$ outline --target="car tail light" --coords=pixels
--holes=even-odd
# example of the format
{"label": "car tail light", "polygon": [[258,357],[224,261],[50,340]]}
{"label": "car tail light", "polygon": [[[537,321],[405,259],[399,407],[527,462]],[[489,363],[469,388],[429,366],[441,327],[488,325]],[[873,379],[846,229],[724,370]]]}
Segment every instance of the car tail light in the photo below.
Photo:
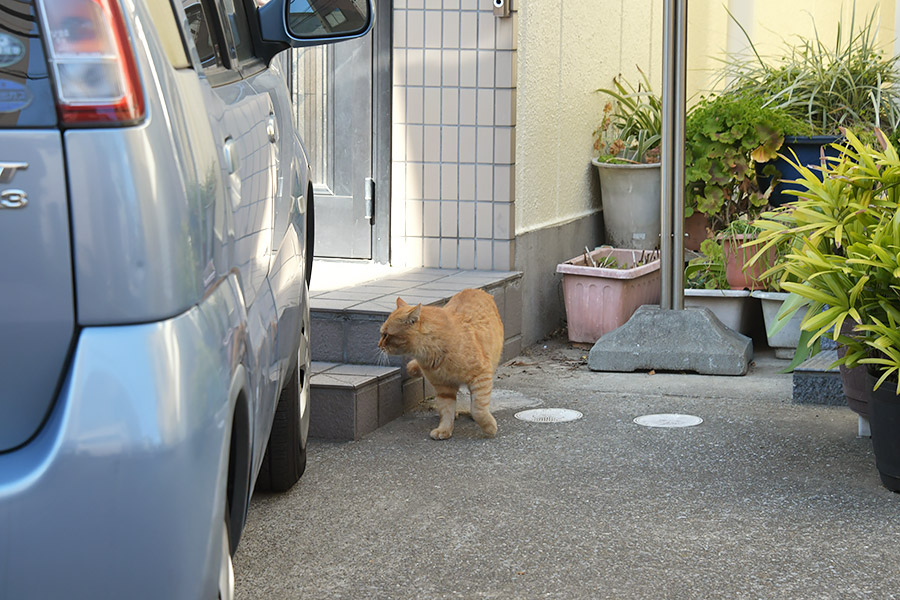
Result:
{"label": "car tail light", "polygon": [[69,125],[88,124],[129,124],[140,120],[144,114],[144,98],[135,60],[122,12],[117,0],[41,0],[41,16],[48,48],[49,60],[56,84],[57,104],[62,122]]}

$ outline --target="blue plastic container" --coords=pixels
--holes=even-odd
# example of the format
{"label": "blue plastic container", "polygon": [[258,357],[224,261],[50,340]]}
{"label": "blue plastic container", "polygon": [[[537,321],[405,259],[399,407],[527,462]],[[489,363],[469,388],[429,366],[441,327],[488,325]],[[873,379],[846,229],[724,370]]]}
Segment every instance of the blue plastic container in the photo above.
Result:
{"label": "blue plastic container", "polygon": [[[811,168],[816,171],[815,167],[824,166],[821,159],[823,148],[826,157],[838,157],[839,153],[831,144],[839,140],[839,136],[786,136],[784,143],[779,153]],[[799,172],[783,158],[780,156],[771,162],[782,175],[771,195],[769,202],[772,206],[778,206],[796,200],[796,195],[784,193],[788,190],[805,190],[803,186],[790,182],[800,177]],[[758,176],[760,188],[764,190],[769,187],[770,177]],[[760,172],[765,165],[757,165]],[[795,160],[793,152],[798,156]]]}

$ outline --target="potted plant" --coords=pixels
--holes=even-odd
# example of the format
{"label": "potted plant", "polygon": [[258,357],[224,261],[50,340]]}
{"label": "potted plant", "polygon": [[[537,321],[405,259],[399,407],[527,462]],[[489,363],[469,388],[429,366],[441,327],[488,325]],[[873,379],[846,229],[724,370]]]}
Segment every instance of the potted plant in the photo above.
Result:
{"label": "potted plant", "polygon": [[594,157],[592,161],[599,175],[607,244],[621,248],[654,249],[659,247],[661,182],[660,178],[661,98],[652,91],[647,76],[641,71],[642,83],[635,87],[620,76],[613,80],[613,89],[598,89],[610,98],[604,106],[601,123],[594,132]]}
{"label": "potted plant", "polygon": [[[842,155],[825,169],[823,180],[803,165],[796,165],[802,177],[798,201],[767,215],[756,223],[762,231],[756,243],[759,247],[758,254],[779,243],[789,243],[791,250],[769,273],[781,275],[781,286],[792,294],[781,311],[783,319],[806,305],[801,327],[810,334],[809,345],[827,333],[847,349],[836,363],[852,367],[862,364],[869,369],[869,419],[877,464],[884,486],[900,492],[900,342],[900,260],[900,157],[885,136],[875,130],[881,149],[862,143],[852,132],[844,131],[848,144],[840,148]],[[851,334],[847,334],[846,324],[850,324]]]}
{"label": "potted plant", "polygon": [[686,124],[685,216],[691,216],[696,210],[709,218],[711,231],[718,232],[737,219],[751,220],[767,208],[770,190],[760,186],[755,165],[775,158],[783,143],[785,134],[808,131],[808,126],[778,109],[763,107],[761,98],[736,94],[723,94],[718,96],[701,100],[689,113]]}
{"label": "potted plant", "polygon": [[684,275],[685,282],[684,297],[684,306],[706,307],[726,326],[745,335],[750,335],[753,323],[753,306],[750,300],[750,291],[742,289],[730,289],[726,276],[726,263],[721,240],[713,239],[704,239],[700,246],[700,256],[691,259],[685,268]]}
{"label": "potted plant", "polygon": [[563,289],[569,338],[571,342],[594,343],[605,334],[624,324],[639,306],[646,304],[659,304],[661,291],[659,251],[602,247],[591,251],[586,248],[584,254],[557,265],[557,272],[563,274]]}
{"label": "potted plant", "polygon": [[810,131],[787,136],[782,154],[772,165],[769,175],[775,175],[775,185],[769,202],[776,206],[793,199],[786,190],[799,190],[798,184],[790,184],[801,175],[784,156],[804,166],[820,166],[826,155],[833,150],[832,143],[838,140],[842,127],[858,133],[880,128],[894,134],[900,121],[898,106],[900,95],[897,67],[900,56],[886,56],[876,43],[878,23],[876,7],[857,29],[854,15],[848,28],[838,25],[835,42],[827,45],[816,35],[811,39],[799,37],[796,42],[786,46],[781,56],[770,60],[761,58],[748,34],[732,14],[731,17],[743,32],[752,50],[751,57],[730,56],[720,76],[722,81],[730,82],[725,89],[730,93],[764,99],[762,106],[779,109],[809,125]]}

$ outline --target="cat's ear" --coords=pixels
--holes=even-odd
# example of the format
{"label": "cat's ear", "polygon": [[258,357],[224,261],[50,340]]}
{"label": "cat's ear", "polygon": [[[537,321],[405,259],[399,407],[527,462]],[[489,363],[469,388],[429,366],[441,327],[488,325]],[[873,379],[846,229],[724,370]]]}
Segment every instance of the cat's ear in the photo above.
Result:
{"label": "cat's ear", "polygon": [[397,307],[399,308],[408,304],[399,297],[397,297],[396,304]]}
{"label": "cat's ear", "polygon": [[422,304],[418,304],[409,314],[406,319],[406,323],[413,324],[417,322],[420,316]]}

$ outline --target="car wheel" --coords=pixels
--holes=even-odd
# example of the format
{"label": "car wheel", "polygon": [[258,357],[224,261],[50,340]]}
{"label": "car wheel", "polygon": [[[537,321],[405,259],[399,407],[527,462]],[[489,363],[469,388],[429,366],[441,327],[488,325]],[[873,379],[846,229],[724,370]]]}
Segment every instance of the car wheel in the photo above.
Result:
{"label": "car wheel", "polygon": [[234,576],[233,565],[229,537],[229,530],[227,510],[222,530],[221,556],[219,578],[219,591],[218,598],[221,600],[233,600],[234,596]]}
{"label": "car wheel", "polygon": [[289,489],[304,473],[307,461],[307,442],[310,418],[309,403],[309,385],[307,381],[310,371],[309,320],[308,302],[304,314],[300,347],[297,354],[297,362],[290,380],[282,390],[276,410],[266,451],[257,480],[257,488],[263,491],[281,492]]}

